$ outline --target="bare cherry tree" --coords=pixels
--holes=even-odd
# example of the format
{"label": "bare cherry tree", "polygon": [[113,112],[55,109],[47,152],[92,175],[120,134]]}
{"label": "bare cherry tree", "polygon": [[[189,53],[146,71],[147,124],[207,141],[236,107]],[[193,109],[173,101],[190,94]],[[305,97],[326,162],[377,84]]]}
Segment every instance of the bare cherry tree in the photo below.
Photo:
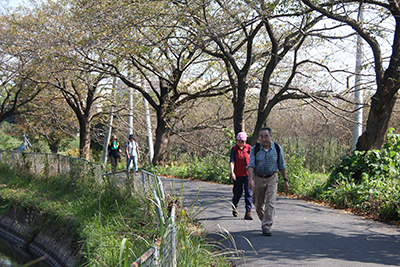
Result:
{"label": "bare cherry tree", "polygon": [[[362,135],[358,140],[357,145],[358,150],[380,149],[384,143],[390,120],[397,98],[397,94],[400,87],[399,79],[400,49],[400,22],[399,20],[400,10],[398,1],[326,1],[322,4],[316,1],[302,0],[308,7],[331,19],[349,26],[363,38],[369,46],[373,54],[374,60],[375,82],[376,89],[374,94],[371,98],[371,102],[366,127]],[[392,45],[392,51],[388,66],[384,70],[384,62],[382,54],[382,44],[377,41],[377,36],[380,32],[376,23],[385,21],[389,18],[392,19],[394,33]],[[370,23],[357,21],[357,15],[361,8],[365,8],[367,12],[375,15],[379,19]]]}

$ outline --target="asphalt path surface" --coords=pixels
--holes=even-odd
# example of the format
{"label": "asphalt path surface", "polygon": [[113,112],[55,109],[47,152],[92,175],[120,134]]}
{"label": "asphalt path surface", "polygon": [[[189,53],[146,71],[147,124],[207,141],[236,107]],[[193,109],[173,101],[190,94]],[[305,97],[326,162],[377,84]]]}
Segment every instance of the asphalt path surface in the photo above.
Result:
{"label": "asphalt path surface", "polygon": [[189,210],[193,205],[195,211],[203,210],[197,214],[197,219],[202,223],[212,239],[218,241],[221,248],[235,251],[235,256],[233,262],[235,266],[347,266],[400,266],[400,229],[394,226],[366,219],[346,212],[310,202],[278,196],[275,221],[272,230],[272,236],[262,236],[261,223],[253,209],[252,213],[254,221],[242,220],[245,212],[244,201],[244,195],[240,200],[238,209],[239,217],[233,217],[230,202],[232,198],[232,186],[198,181],[177,179],[161,177],[166,194],[179,195],[183,184],[183,206]]}

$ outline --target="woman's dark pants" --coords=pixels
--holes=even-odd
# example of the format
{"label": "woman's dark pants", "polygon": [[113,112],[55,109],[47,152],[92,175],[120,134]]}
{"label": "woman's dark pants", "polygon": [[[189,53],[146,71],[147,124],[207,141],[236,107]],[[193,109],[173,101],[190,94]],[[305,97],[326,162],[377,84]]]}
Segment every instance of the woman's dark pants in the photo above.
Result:
{"label": "woman's dark pants", "polygon": [[245,197],[245,203],[246,211],[251,211],[252,203],[252,194],[251,190],[249,190],[248,176],[243,176],[245,177],[236,177],[236,182],[234,179],[233,184],[233,195],[232,202],[235,208],[236,206],[237,208],[240,198],[241,198],[243,193],[243,189],[244,189]]}

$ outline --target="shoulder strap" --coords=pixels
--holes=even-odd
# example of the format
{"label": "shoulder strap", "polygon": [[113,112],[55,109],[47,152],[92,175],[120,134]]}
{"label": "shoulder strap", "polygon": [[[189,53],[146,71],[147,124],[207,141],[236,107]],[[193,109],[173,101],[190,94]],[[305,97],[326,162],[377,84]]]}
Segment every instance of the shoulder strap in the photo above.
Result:
{"label": "shoulder strap", "polygon": [[274,143],[277,153],[278,156],[277,161],[279,167],[280,158],[280,154],[281,152],[278,144],[276,143]]}
{"label": "shoulder strap", "polygon": [[255,150],[255,156],[261,148],[261,143],[256,143],[254,150]]}
{"label": "shoulder strap", "polygon": [[259,151],[261,148],[261,143],[256,143],[255,147],[254,148],[254,161],[256,166],[256,162],[257,158],[256,156]]}

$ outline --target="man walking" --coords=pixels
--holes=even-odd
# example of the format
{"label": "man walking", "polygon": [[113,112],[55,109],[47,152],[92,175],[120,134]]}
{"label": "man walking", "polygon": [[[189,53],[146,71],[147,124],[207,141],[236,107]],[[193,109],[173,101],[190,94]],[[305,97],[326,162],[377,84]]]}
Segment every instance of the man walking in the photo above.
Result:
{"label": "man walking", "polygon": [[256,209],[257,215],[262,222],[261,225],[263,235],[270,236],[275,214],[275,207],[277,195],[278,181],[278,169],[283,177],[284,183],[285,191],[289,191],[289,185],[286,173],[286,168],[283,153],[281,147],[277,144],[271,141],[272,137],[272,131],[268,126],[260,129],[259,133],[260,143],[257,143],[251,150],[248,168],[249,182],[249,187],[253,192],[253,203]]}
{"label": "man walking", "polygon": [[232,200],[233,208],[233,216],[237,218],[238,214],[237,207],[240,199],[243,193],[243,188],[245,192],[245,204],[246,212],[244,218],[246,220],[254,220],[251,214],[252,202],[252,198],[251,191],[248,184],[248,172],[246,168],[249,162],[251,147],[250,145],[246,144],[247,136],[246,132],[238,132],[236,139],[236,145],[231,148],[230,155],[230,162],[231,176],[233,180],[233,196]]}

